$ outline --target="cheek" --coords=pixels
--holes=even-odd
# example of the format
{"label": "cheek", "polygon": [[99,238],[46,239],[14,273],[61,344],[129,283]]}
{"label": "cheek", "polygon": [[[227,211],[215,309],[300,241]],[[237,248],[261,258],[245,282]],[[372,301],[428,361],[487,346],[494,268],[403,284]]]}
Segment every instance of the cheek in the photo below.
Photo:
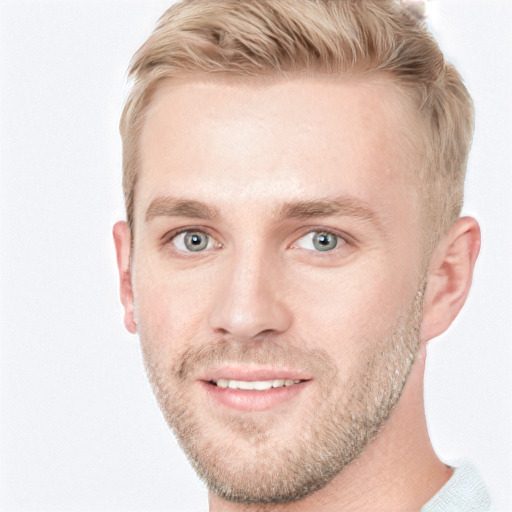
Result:
{"label": "cheek", "polygon": [[205,291],[196,282],[181,278],[177,280],[175,274],[147,265],[134,275],[134,292],[135,312],[140,339],[143,350],[150,351],[165,360],[186,349],[190,341],[197,337],[201,329],[202,322],[206,315],[207,303],[204,296]]}
{"label": "cheek", "polygon": [[295,328],[304,340],[312,345],[328,350],[341,367],[346,368],[370,347],[380,340],[384,340],[394,329],[412,301],[416,290],[411,284],[411,274],[403,268],[393,268],[389,261],[375,259],[367,264],[361,263],[349,270],[344,268],[330,269],[328,273],[304,272],[289,296],[294,297]]}

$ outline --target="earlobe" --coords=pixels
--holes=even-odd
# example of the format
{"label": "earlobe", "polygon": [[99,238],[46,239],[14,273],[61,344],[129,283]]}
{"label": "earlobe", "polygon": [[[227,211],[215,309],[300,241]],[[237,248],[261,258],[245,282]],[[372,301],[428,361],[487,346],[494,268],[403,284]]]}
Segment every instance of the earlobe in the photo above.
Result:
{"label": "earlobe", "polygon": [[129,227],[125,221],[118,221],[113,228],[113,235],[116,251],[118,269],[120,286],[120,298],[125,311],[124,322],[126,328],[130,333],[135,334],[137,330],[134,314],[134,304],[131,277],[130,259],[131,241],[131,235]]}
{"label": "earlobe", "polygon": [[463,217],[456,221],[435,250],[431,261],[428,278],[428,283],[425,295],[424,310],[422,325],[422,341],[427,341],[442,334],[451,324],[460,311],[468,296],[472,281],[474,267],[478,256],[481,240],[480,228],[477,221],[470,217]]}

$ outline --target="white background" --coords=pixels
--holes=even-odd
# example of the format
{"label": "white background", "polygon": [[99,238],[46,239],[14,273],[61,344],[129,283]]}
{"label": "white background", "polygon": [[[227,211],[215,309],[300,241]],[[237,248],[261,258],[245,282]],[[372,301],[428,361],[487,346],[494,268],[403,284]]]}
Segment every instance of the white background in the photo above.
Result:
{"label": "white background", "polygon": [[[124,74],[130,57],[147,36],[169,2],[153,1],[0,0],[0,242],[1,368],[0,493],[2,511],[206,511],[207,493],[196,479],[164,423],[145,378],[136,338],[123,330],[111,232],[112,223],[124,216],[121,192],[120,140],[116,130],[124,93]],[[476,216],[483,229],[483,245],[472,292],[461,315],[447,333],[431,343],[427,375],[427,412],[433,443],[446,462],[471,460],[482,474],[494,498],[494,510],[511,511],[512,307],[512,154],[512,8],[508,0],[434,0],[431,24],[449,58],[459,67],[476,102],[477,130],[469,169],[465,213]]]}

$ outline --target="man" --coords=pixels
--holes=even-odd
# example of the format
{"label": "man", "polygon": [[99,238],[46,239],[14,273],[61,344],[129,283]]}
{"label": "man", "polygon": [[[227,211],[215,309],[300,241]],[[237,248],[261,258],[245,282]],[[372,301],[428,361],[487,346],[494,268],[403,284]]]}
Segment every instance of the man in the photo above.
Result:
{"label": "man", "polygon": [[447,329],[466,300],[480,244],[479,226],[473,218],[460,217],[466,164],[473,128],[472,103],[460,77],[422,26],[398,2],[379,0],[260,1],[192,0],[173,5],[131,63],[133,86],[121,119],[127,222],[116,223],[114,232],[126,329],[139,335],[148,376],[165,417],[194,468],[209,488],[210,511],[249,510],[487,510],[489,500],[477,475],[471,467],[451,468],[439,461],[429,441],[423,405],[423,378],[427,342]]}

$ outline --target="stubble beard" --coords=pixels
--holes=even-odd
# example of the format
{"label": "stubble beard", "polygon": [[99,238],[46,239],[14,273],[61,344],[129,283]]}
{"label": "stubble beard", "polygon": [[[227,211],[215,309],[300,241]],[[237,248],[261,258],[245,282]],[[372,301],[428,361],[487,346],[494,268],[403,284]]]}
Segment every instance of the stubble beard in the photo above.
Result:
{"label": "stubble beard", "polygon": [[[414,362],[418,348],[424,289],[423,285],[406,314],[401,316],[392,332],[377,342],[371,341],[357,368],[348,379],[343,380],[333,359],[323,350],[304,350],[299,343],[281,345],[263,342],[257,348],[221,342],[188,350],[170,365],[164,361],[154,361],[151,352],[143,350],[147,374],[162,412],[194,469],[210,490],[225,500],[249,504],[276,504],[297,501],[324,487],[361,453],[376,437],[398,402]],[[310,371],[319,386],[314,401],[300,417],[301,424],[292,430],[294,435],[284,439],[278,434],[284,418],[271,414],[263,416],[238,415],[220,424],[201,415],[187,394],[192,383],[186,378],[198,369],[228,362],[285,365]]]}

